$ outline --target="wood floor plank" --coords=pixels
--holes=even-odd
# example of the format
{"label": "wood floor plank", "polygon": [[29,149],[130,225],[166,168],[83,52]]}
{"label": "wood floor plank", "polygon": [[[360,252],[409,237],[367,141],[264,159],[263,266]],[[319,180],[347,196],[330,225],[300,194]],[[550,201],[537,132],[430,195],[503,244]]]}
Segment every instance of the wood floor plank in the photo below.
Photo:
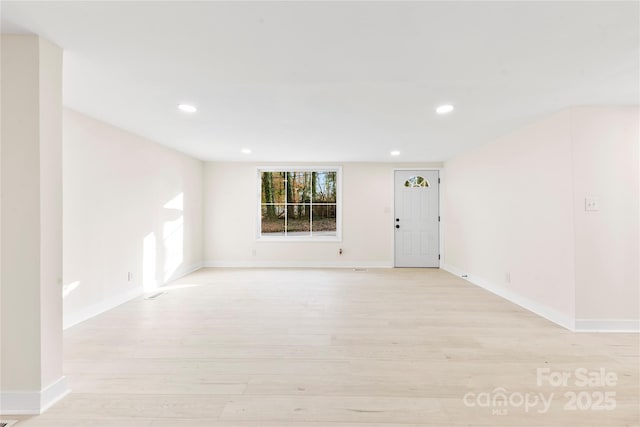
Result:
{"label": "wood floor plank", "polygon": [[67,418],[83,420],[111,420],[114,425],[121,420],[127,420],[161,418],[174,418],[197,417],[204,419],[217,420],[222,411],[229,401],[228,397],[221,397],[217,395],[177,395],[155,394],[142,395],[133,393],[105,394],[81,393],[75,392],[48,410],[42,418],[49,418],[53,420],[60,418]]}
{"label": "wood floor plank", "polygon": [[[601,427],[640,426],[640,335],[573,333],[447,273],[436,269],[371,269],[362,273],[344,269],[202,269],[164,288],[165,293],[150,301],[140,297],[65,331],[65,372],[74,391],[41,416],[21,416],[18,427],[122,427],[330,427],[523,426]],[[512,397],[541,395],[551,399],[545,413],[516,406],[479,405],[479,396],[495,397],[500,392]],[[615,408],[609,410],[567,409],[567,393],[589,393],[589,399],[604,391],[615,393]],[[615,386],[581,386],[575,384],[577,369],[595,373],[603,369],[616,375]],[[560,387],[538,378],[540,370],[571,375],[570,383]]]}
{"label": "wood floor plank", "polygon": [[446,422],[450,421],[437,398],[412,398],[408,397],[396,398],[388,397],[382,398],[370,396],[349,397],[345,396],[315,396],[311,397],[297,396],[248,396],[235,399],[226,405],[220,417],[222,421],[300,421],[395,423]]}

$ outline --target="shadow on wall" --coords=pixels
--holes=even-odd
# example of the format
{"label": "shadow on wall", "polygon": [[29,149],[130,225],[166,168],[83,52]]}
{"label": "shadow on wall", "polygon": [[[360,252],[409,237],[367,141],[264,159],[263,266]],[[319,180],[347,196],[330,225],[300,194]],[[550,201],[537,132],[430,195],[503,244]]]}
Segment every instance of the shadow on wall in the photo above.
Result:
{"label": "shadow on wall", "polygon": [[142,247],[142,282],[145,293],[152,292],[171,279],[184,260],[184,194],[180,193],[163,205],[165,217],[162,228],[162,238],[161,245],[158,244],[158,239],[155,232],[151,232],[144,237]]}

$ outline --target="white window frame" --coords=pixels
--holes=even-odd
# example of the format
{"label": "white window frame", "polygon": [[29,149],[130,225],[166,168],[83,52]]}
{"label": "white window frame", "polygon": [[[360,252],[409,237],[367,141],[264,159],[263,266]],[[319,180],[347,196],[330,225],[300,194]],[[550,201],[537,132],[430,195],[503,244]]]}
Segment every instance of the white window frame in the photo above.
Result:
{"label": "white window frame", "polygon": [[[258,166],[256,175],[257,199],[257,222],[256,236],[257,242],[342,242],[342,166],[285,166],[281,167],[269,166]],[[262,180],[262,172],[336,172],[336,236],[263,236],[261,232],[262,204]]]}

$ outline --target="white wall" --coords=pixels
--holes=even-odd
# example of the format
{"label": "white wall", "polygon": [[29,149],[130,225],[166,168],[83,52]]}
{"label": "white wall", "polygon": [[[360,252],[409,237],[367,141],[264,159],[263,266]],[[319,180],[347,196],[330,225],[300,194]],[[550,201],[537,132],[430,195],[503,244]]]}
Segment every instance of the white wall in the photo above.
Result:
{"label": "white wall", "polygon": [[62,53],[60,48],[36,36],[2,35],[2,124],[1,128],[2,150],[2,225],[1,330],[0,413],[39,413],[68,392],[62,372],[62,299],[61,295],[62,267]]}
{"label": "white wall", "polygon": [[[576,319],[604,320],[623,319],[628,326],[638,324],[638,109],[634,107],[616,108],[582,108],[565,110],[499,140],[446,162],[443,186],[444,202],[444,264],[452,272],[469,274],[471,280],[528,307],[568,327],[573,327]],[[584,196],[600,197],[601,212],[584,212]],[[606,321],[597,327],[607,329]]]}
{"label": "white wall", "polygon": [[[422,169],[437,168],[441,164],[346,163],[342,164],[342,197],[343,203],[342,242],[257,242],[258,166],[287,166],[287,164],[227,163],[209,162],[205,167],[205,264],[211,266],[298,266],[393,267],[393,169],[397,167]],[[339,248],[343,248],[343,255],[338,254]]]}
{"label": "white wall", "polygon": [[[2,215],[2,318],[1,351],[2,375],[0,379],[3,391],[41,390],[40,293],[41,289],[40,252],[40,202],[39,127],[40,94],[38,88],[39,70],[39,38],[33,37],[3,36],[2,41],[2,186],[3,210]],[[21,329],[12,326],[18,323],[23,324]]]}
{"label": "white wall", "polygon": [[62,251],[63,241],[62,230],[63,226],[62,185],[62,103],[63,59],[62,50],[44,39],[40,39],[40,52],[39,67],[52,71],[40,73],[39,85],[41,109],[40,120],[40,190],[41,194],[40,223],[41,242],[40,247],[40,263],[42,284],[40,297],[42,310],[41,319],[43,385],[49,385],[58,380],[62,375],[63,356],[60,329],[62,325],[63,306],[60,302],[60,291],[62,283],[63,266]]}
{"label": "white wall", "polygon": [[[640,278],[638,261],[639,253],[639,183],[638,176],[640,167],[639,150],[639,108],[622,107],[618,108],[578,108],[571,111],[572,127],[574,208],[576,287],[576,318],[580,321],[594,319],[640,319]],[[598,212],[585,212],[585,197],[597,197],[600,205]]]}
{"label": "white wall", "polygon": [[201,266],[203,254],[203,226],[202,207],[203,163],[192,158],[66,108],[63,123],[64,199],[64,324],[68,326],[92,316]]}

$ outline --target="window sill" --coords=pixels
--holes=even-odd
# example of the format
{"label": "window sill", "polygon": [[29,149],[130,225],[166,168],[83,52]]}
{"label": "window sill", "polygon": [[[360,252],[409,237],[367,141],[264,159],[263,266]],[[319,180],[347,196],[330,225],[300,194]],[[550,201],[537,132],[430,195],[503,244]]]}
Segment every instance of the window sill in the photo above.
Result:
{"label": "window sill", "polygon": [[292,242],[301,242],[324,243],[322,242],[337,243],[342,242],[341,237],[335,236],[321,236],[309,237],[295,236],[291,237],[277,236],[270,236],[268,237],[259,237],[255,240],[258,242],[266,242],[270,243],[275,242],[283,243]]}

